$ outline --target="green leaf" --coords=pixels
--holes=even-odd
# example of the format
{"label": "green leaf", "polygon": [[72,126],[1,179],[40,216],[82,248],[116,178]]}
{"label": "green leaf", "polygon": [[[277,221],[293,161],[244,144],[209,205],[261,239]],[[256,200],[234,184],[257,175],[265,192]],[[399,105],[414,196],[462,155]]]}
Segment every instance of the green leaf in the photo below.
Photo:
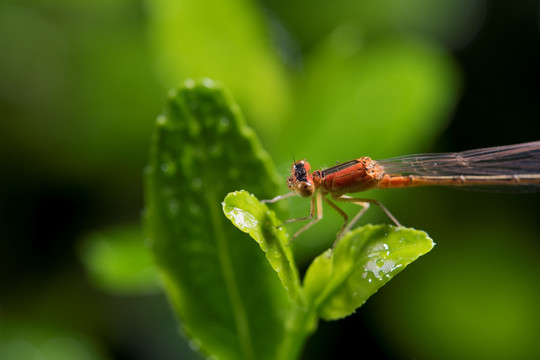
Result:
{"label": "green leaf", "polygon": [[277,346],[283,339],[283,317],[290,307],[288,296],[263,254],[249,236],[241,233],[222,215],[221,202],[230,190],[236,188],[248,188],[260,196],[268,198],[277,192],[278,180],[269,158],[250,129],[245,124],[239,108],[218,83],[206,79],[199,82],[189,80],[181,87],[170,92],[164,113],[157,119],[149,161],[145,176],[147,214],[146,221],[151,246],[168,294],[185,333],[192,338],[192,344],[204,353],[220,359],[276,359]]}
{"label": "green leaf", "polygon": [[333,252],[329,250],[317,257],[308,269],[304,282],[305,294],[312,307],[322,319],[331,320],[342,318],[351,314],[382,286],[414,260],[431,250],[434,244],[425,232],[404,228],[398,228],[388,225],[367,225],[349,233],[338,243]]}
{"label": "green leaf", "polygon": [[288,292],[292,300],[302,305],[304,301],[297,268],[295,264],[292,252],[288,244],[288,237],[284,229],[276,229],[282,222],[278,220],[274,212],[268,209],[266,205],[260,203],[256,198],[245,191],[240,191],[228,194],[223,203],[223,210],[226,216],[235,226],[255,239],[265,254],[267,259],[272,267],[277,273],[284,287]]}
{"label": "green leaf", "polygon": [[95,233],[88,236],[83,243],[80,250],[80,254],[91,280],[98,287],[103,290],[114,294],[123,295],[144,294],[155,293],[159,291],[158,279],[153,260],[149,251],[144,242],[143,232],[140,226],[125,226]]}
{"label": "green leaf", "polygon": [[166,87],[174,85],[175,79],[202,76],[218,79],[224,82],[235,95],[239,103],[246,107],[245,112],[253,116],[253,120],[271,132],[276,129],[276,124],[284,119],[283,113],[288,107],[289,85],[286,78],[286,72],[270,38],[268,24],[257,2],[240,0],[201,0],[195,1],[155,0],[146,3],[149,15],[150,36],[159,66],[155,68]]}

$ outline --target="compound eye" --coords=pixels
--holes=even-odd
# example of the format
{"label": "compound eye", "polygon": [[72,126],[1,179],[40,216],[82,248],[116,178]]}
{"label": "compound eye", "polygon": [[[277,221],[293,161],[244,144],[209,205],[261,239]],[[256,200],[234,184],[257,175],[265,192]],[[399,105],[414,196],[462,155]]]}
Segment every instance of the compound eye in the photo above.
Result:
{"label": "compound eye", "polygon": [[310,169],[306,169],[305,163],[304,161],[300,161],[294,164],[294,177],[295,177],[297,181],[305,181],[307,180],[308,170]]}
{"label": "compound eye", "polygon": [[309,197],[313,195],[314,189],[314,188],[312,184],[308,182],[299,182],[296,186],[295,192],[301,196],[304,197]]}
{"label": "compound eye", "polygon": [[287,187],[291,190],[293,189],[294,183],[294,178],[295,177],[291,176],[287,179]]}

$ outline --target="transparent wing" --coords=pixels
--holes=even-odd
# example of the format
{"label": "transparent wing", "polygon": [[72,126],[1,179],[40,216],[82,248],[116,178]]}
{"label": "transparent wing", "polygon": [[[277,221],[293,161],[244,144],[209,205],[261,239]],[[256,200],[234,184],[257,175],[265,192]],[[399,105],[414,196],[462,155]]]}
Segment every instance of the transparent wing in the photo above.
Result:
{"label": "transparent wing", "polygon": [[[377,161],[384,169],[385,173],[392,175],[410,175],[424,177],[464,176],[466,180],[466,176],[482,177],[485,181],[482,185],[475,184],[474,188],[480,190],[499,191],[536,192],[540,191],[540,141],[520,144],[472,150],[456,153],[422,154],[397,157]],[[523,180],[505,185],[497,184],[492,186],[489,181],[499,176],[508,176]],[[465,180],[463,186],[468,186]]]}

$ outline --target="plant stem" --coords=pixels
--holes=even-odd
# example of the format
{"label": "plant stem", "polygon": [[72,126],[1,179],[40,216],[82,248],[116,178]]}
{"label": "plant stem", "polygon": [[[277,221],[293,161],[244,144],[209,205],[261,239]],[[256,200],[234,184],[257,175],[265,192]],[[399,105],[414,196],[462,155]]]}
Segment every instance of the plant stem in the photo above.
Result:
{"label": "plant stem", "polygon": [[283,339],[279,350],[277,359],[282,360],[291,360],[298,359],[306,339],[316,330],[318,318],[312,310],[306,307],[301,307],[295,304],[291,310],[285,324],[284,338]]}

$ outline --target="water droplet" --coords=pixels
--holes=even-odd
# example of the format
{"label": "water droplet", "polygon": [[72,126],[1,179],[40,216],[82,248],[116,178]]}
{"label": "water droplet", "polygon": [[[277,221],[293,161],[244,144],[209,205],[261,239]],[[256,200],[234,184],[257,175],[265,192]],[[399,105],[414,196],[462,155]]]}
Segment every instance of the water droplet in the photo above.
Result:
{"label": "water droplet", "polygon": [[281,257],[281,253],[280,252],[276,250],[274,253],[275,258],[278,259]]}
{"label": "water droplet", "polygon": [[187,89],[191,89],[195,87],[195,81],[192,79],[186,79],[184,82],[184,87],[189,88]]}
{"label": "water droplet", "polygon": [[161,157],[162,164],[161,162],[160,166],[160,170],[167,175],[171,176],[175,174],[176,170],[176,165],[174,161],[172,161],[172,157],[168,152],[164,152]]}
{"label": "water droplet", "polygon": [[[251,229],[258,225],[258,221],[249,213],[248,213],[241,209],[235,207],[230,214],[231,214],[234,220],[234,223],[242,230]],[[262,249],[265,250],[266,252],[266,249]]]}
{"label": "water droplet", "polygon": [[221,117],[219,121],[220,125],[224,128],[228,127],[230,122],[230,120],[226,117]]}
{"label": "water droplet", "polygon": [[380,259],[375,260],[371,260],[364,266],[364,270],[372,272],[374,276],[379,280],[382,276],[391,272],[396,268],[396,264],[393,260],[385,259],[387,260]]}
{"label": "water droplet", "polygon": [[193,339],[189,341],[189,346],[192,350],[197,351],[200,349],[201,345],[201,344],[200,340],[196,339]]}
{"label": "water droplet", "polygon": [[171,176],[175,174],[176,170],[176,167],[174,163],[172,162],[163,162],[160,166],[161,171],[167,175]]}
{"label": "water droplet", "polygon": [[173,88],[174,89],[170,89],[168,93],[169,98],[173,98],[177,96],[177,89]]}
{"label": "water droplet", "polygon": [[156,120],[156,123],[161,126],[165,125],[167,121],[167,118],[163,115],[162,114],[158,116]]}
{"label": "water droplet", "polygon": [[380,256],[384,253],[382,252],[386,253],[386,257],[390,255],[389,246],[385,243],[377,242],[371,249],[372,253],[368,256],[371,257],[376,256]]}
{"label": "water droplet", "polygon": [[215,82],[211,79],[207,78],[203,78],[201,81],[203,85],[204,86],[208,88],[213,88],[215,84]]}

